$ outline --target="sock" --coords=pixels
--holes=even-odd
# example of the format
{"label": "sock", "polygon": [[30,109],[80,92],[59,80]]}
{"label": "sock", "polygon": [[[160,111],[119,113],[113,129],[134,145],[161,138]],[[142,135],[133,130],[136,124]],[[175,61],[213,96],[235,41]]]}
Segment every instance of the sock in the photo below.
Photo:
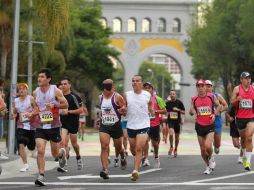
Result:
{"label": "sock", "polygon": [[77,161],[78,160],[81,159],[80,155],[76,156]]}
{"label": "sock", "polygon": [[252,152],[245,152],[245,155],[247,159],[247,162],[250,162],[251,160]]}

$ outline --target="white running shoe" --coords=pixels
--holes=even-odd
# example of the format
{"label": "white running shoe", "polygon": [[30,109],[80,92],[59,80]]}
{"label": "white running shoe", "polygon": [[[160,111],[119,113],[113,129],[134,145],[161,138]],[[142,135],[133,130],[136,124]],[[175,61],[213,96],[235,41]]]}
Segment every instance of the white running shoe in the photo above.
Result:
{"label": "white running shoe", "polygon": [[24,164],[24,165],[20,170],[20,172],[24,172],[28,171],[29,167],[29,165],[28,164]]}
{"label": "white running shoe", "polygon": [[119,160],[120,159],[116,158],[114,160],[114,167],[119,167]]}
{"label": "white running shoe", "polygon": [[0,154],[0,160],[8,160],[10,158],[6,156],[1,153]]}
{"label": "white running shoe", "polygon": [[209,160],[209,166],[213,171],[215,169],[216,165],[216,163],[214,157],[212,156]]}
{"label": "white running shoe", "polygon": [[143,167],[150,166],[150,162],[149,162],[148,158],[145,158],[144,163],[142,165]]}
{"label": "white running shoe", "polygon": [[205,171],[202,173],[209,175],[212,171],[212,169],[208,166],[207,166]]}
{"label": "white running shoe", "polygon": [[243,157],[240,157],[239,155],[238,159],[238,163],[241,164],[243,163]]}
{"label": "white running shoe", "polygon": [[160,162],[159,158],[155,158],[154,163],[154,168],[159,168],[160,166]]}
{"label": "white running shoe", "polygon": [[66,164],[66,159],[67,161],[66,156],[66,152],[64,148],[61,148],[60,151],[60,155],[62,155],[58,158],[59,166],[62,168],[64,168]]}
{"label": "white running shoe", "polygon": [[77,160],[77,169],[80,170],[84,167],[83,166],[82,158],[81,158]]}

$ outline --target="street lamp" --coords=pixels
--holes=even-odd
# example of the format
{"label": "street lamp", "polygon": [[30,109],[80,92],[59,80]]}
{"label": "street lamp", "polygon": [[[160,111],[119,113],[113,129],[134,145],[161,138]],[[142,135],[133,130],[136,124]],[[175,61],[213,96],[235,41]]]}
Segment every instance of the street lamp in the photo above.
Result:
{"label": "street lamp", "polygon": [[154,76],[154,73],[152,69],[148,68],[147,71],[148,72],[152,73],[151,74],[151,82]]}

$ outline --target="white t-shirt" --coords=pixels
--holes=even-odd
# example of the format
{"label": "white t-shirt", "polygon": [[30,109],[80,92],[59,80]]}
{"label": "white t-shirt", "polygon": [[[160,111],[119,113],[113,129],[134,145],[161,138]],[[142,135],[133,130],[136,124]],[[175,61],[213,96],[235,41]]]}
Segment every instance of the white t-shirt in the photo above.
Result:
{"label": "white t-shirt", "polygon": [[136,94],[134,91],[130,91],[126,92],[127,106],[127,116],[126,116],[128,121],[127,124],[127,128],[137,130],[145,128],[150,127],[150,120],[149,115],[148,104],[151,98],[151,94],[149,92],[142,90],[143,91],[139,94]]}

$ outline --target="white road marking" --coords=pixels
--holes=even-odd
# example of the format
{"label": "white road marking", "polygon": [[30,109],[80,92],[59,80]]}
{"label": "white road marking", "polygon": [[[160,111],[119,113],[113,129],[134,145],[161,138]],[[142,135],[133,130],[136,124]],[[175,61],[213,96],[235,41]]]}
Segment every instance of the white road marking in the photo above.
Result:
{"label": "white road marking", "polygon": [[224,176],[212,178],[202,180],[198,180],[186,182],[187,183],[199,183],[212,181],[225,179],[237,177],[249,175],[254,174],[254,171],[249,171],[251,172],[247,172],[236,174]]}
{"label": "white road marking", "polygon": [[[75,179],[98,179],[101,177],[97,175],[95,176],[93,176],[90,174],[86,175],[82,175],[68,176],[62,176],[57,178],[60,180]],[[143,171],[139,172],[139,175],[142,174],[148,173],[161,170],[163,168],[157,168],[155,169],[150,169]],[[123,175],[109,175],[110,178],[122,178],[131,177],[131,174],[127,174]]]}

